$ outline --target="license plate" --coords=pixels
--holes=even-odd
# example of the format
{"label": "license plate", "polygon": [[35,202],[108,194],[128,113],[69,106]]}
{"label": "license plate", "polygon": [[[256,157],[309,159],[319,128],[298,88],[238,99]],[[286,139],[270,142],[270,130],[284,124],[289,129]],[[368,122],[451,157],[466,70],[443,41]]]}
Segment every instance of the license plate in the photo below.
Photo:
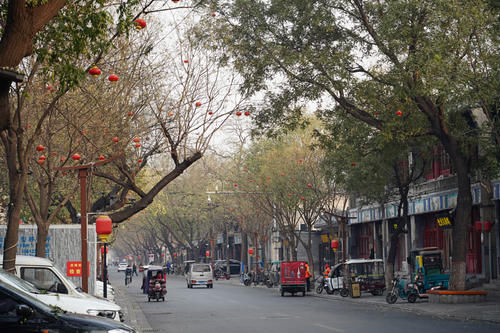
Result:
{"label": "license plate", "polygon": [[199,284],[205,284],[207,282],[203,281],[199,281]]}

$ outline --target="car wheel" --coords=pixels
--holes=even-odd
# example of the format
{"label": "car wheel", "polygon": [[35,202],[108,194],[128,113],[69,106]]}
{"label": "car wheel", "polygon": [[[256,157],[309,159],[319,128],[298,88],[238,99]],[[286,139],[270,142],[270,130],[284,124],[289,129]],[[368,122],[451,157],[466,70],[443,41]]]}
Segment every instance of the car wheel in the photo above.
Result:
{"label": "car wheel", "polygon": [[349,292],[347,288],[342,288],[340,291],[340,295],[343,297],[347,297],[349,294]]}

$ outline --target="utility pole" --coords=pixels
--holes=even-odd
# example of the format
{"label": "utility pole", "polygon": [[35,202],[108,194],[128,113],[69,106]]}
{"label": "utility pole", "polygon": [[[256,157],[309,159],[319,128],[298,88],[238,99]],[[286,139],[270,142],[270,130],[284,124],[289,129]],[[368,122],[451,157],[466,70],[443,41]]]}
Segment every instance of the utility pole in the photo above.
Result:
{"label": "utility pole", "polygon": [[69,170],[78,170],[78,174],[80,185],[80,197],[81,241],[81,253],[82,275],[82,287],[83,291],[88,293],[88,278],[89,274],[88,269],[88,244],[87,211],[87,179],[89,175],[89,170],[93,169],[94,167],[108,163],[125,155],[120,153],[120,155],[88,164],[71,167],[57,167],[53,169],[62,171]]}

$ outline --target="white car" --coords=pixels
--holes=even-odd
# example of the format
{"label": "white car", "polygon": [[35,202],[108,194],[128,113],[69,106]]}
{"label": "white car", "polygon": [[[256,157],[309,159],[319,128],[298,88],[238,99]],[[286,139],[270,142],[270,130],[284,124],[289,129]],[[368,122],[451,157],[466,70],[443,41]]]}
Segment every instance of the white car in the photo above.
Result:
{"label": "white car", "polygon": [[97,280],[96,283],[95,293],[97,297],[103,298],[109,300],[107,301],[115,302],[115,291],[113,287],[108,282],[107,287],[107,298],[104,298],[104,283],[101,281]]}
{"label": "white car", "polygon": [[128,265],[126,264],[128,263],[119,263],[118,268],[118,272],[123,271],[125,271]]}
{"label": "white car", "polygon": [[78,298],[67,295],[55,293],[45,293],[38,289],[32,284],[9,273],[2,269],[0,269],[0,281],[25,292],[36,298],[42,302],[49,305],[58,307],[65,311],[81,314],[89,315],[100,316],[120,321],[120,307],[116,305],[112,306],[110,302],[104,301],[94,300],[87,298]]}
{"label": "white car", "polygon": [[[30,283],[43,292],[50,293],[55,293],[60,296],[63,295],[70,297],[73,299],[78,298],[92,302],[99,302],[99,310],[104,310],[117,321],[124,321],[123,314],[120,306],[105,299],[90,295],[80,290],[70,281],[64,275],[50,260],[43,258],[31,256],[26,256],[18,255],[16,258],[16,276]],[[0,267],[2,266],[3,256],[0,254]]]}
{"label": "white car", "polygon": [[189,267],[186,277],[187,287],[192,288],[196,285],[207,286],[207,288],[213,288],[213,273],[212,268],[210,264],[198,263],[191,263]]}

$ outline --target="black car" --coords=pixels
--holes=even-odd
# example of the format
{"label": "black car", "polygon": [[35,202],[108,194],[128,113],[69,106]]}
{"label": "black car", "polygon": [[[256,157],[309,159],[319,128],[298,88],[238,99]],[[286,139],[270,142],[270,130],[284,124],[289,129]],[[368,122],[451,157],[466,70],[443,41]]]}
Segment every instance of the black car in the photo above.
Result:
{"label": "black car", "polygon": [[0,282],[0,326],[3,332],[31,333],[32,332],[98,332],[121,333],[132,333],[136,331],[128,326],[109,319],[92,316],[66,313],[59,309],[51,307],[40,301],[28,294],[4,283]]}
{"label": "black car", "polygon": [[[234,259],[230,259],[230,274],[240,274],[240,268],[241,264],[240,261]],[[226,260],[217,260],[215,263],[215,264],[214,270],[218,270],[216,269],[220,268],[225,272],[226,272],[227,262]]]}

